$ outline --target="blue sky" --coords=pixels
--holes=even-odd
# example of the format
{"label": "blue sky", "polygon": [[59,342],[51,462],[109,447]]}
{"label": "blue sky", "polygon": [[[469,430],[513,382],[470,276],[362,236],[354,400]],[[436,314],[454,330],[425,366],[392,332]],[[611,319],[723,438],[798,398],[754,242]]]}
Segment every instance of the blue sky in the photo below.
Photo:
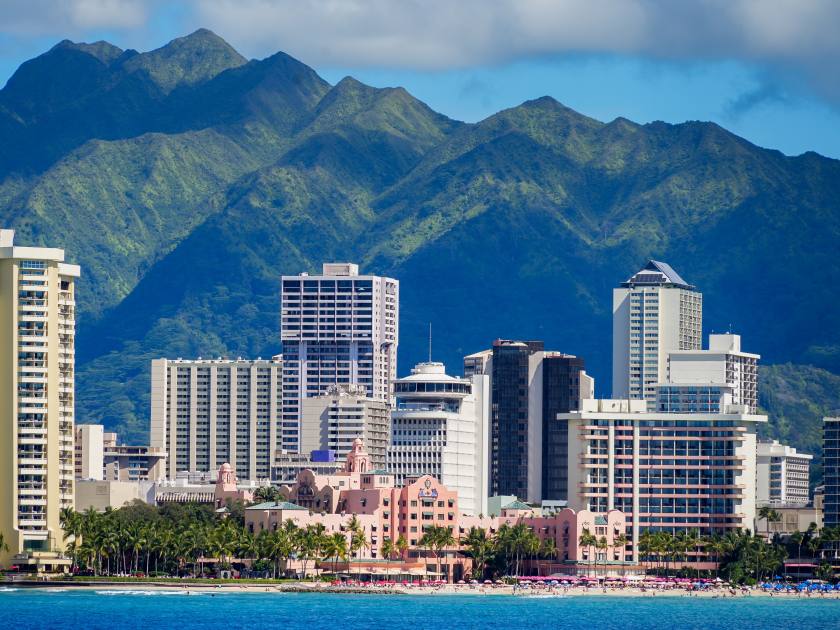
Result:
{"label": "blue sky", "polygon": [[439,0],[366,0],[148,0],[30,0],[24,3],[6,2],[0,9],[0,83],[4,83],[20,64],[65,38],[81,41],[105,39],[121,47],[148,51],[202,26],[212,29],[248,57],[264,57],[280,49],[309,64],[332,83],[348,74],[374,86],[402,86],[436,110],[459,120],[475,121],[526,100],[548,95],[585,114],[605,122],[621,115],[637,122],[711,120],[759,145],[793,155],[809,150],[840,159],[840,39],[835,32],[840,23],[840,3],[827,0],[701,0],[692,3],[661,0],[462,0],[458,4]]}

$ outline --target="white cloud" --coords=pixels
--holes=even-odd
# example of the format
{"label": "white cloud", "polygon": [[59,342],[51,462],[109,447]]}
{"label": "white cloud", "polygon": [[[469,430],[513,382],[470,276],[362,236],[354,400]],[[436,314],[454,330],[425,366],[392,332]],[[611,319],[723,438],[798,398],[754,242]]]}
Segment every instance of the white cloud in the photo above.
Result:
{"label": "white cloud", "polygon": [[63,37],[82,36],[87,29],[130,29],[144,26],[150,15],[150,10],[158,3],[139,0],[33,0],[17,1],[0,3],[0,33],[16,37],[39,36],[56,36]]}
{"label": "white cloud", "polygon": [[[803,80],[836,103],[840,101],[840,0],[179,0],[176,14],[184,33],[201,26],[209,27],[249,56],[264,56],[281,49],[314,66],[350,67],[367,66],[432,70],[503,63],[531,57],[574,53],[625,54],[668,60],[742,60],[784,75],[788,79]],[[172,5],[161,0],[34,0],[0,6],[0,32],[19,36],[26,33],[72,36],[86,28],[123,29],[131,40]]]}

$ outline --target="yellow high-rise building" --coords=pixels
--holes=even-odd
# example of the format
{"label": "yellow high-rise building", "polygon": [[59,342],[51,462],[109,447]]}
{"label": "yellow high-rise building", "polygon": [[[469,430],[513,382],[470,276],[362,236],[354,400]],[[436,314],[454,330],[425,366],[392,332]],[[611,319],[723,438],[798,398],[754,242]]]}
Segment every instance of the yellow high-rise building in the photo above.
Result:
{"label": "yellow high-rise building", "polygon": [[79,266],[64,263],[63,249],[14,246],[14,230],[0,230],[0,531],[9,551],[0,550],[0,566],[16,565],[41,570],[55,570],[71,562],[59,556],[65,544],[60,523],[61,509],[74,506],[74,381],[75,281],[80,275]]}

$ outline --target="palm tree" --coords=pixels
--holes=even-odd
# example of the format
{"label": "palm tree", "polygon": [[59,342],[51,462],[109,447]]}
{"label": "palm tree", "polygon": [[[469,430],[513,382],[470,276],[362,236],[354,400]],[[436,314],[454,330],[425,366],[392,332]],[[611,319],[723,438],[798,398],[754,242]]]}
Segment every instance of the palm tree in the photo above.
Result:
{"label": "palm tree", "polygon": [[592,534],[588,528],[583,528],[583,529],[579,537],[578,546],[584,548],[589,548],[590,552],[589,554],[590,566],[593,559],[594,554],[592,550],[597,543],[597,538]]}
{"label": "palm tree", "polygon": [[391,538],[385,538],[382,545],[381,550],[382,557],[387,560],[391,560],[396,552],[396,548],[394,543]]}
{"label": "palm tree", "polygon": [[[438,574],[442,573],[440,560],[441,552],[445,552],[445,548],[457,545],[452,531],[450,528],[443,526],[438,526],[434,535],[433,542],[436,549],[436,554],[438,562]],[[447,571],[447,581],[451,581],[452,575],[451,571]]]}
{"label": "palm tree", "polygon": [[[604,557],[605,573],[606,571],[606,564],[607,556],[606,552],[609,548],[609,545],[606,536],[601,536],[596,543],[596,551],[604,551]],[[596,556],[596,576],[597,574],[597,554]]]}
{"label": "palm tree", "polygon": [[[351,534],[349,549],[351,556],[359,557],[358,553],[363,549],[369,547],[368,541],[362,525],[355,515],[353,515],[347,525],[347,529]],[[357,578],[360,578],[361,566],[357,564],[358,571]]]}
{"label": "palm tree", "polygon": [[[75,571],[77,563],[76,550],[81,541],[81,536],[83,524],[83,518],[74,510],[74,508],[62,508],[60,512],[60,521],[61,527],[64,532],[65,539],[72,538],[71,554],[72,562],[71,571]],[[0,545],[0,551],[2,551],[2,545]]]}
{"label": "palm tree", "polygon": [[624,548],[628,545],[628,540],[627,536],[623,533],[614,536],[612,545],[611,546],[614,551],[620,549]]}
{"label": "palm tree", "polygon": [[769,506],[762,506],[758,511],[758,517],[765,520],[766,528],[766,535],[769,540],[770,534],[770,526],[771,522],[777,522],[781,521],[781,514],[773,508]]}
{"label": "palm tree", "polygon": [[405,558],[405,555],[410,545],[404,535],[400,534],[397,539],[395,545],[396,549],[399,554],[401,558]]}
{"label": "palm tree", "polygon": [[654,538],[652,533],[650,530],[646,529],[639,535],[638,550],[642,563],[649,559],[649,558],[653,552],[654,546]]}
{"label": "palm tree", "polygon": [[347,540],[345,535],[340,532],[337,532],[327,537],[322,551],[324,555],[324,559],[333,559],[333,572],[336,572],[336,565],[340,559],[346,559],[347,555]]}
{"label": "palm tree", "polygon": [[483,577],[485,568],[488,561],[492,555],[494,546],[492,541],[487,537],[486,532],[483,528],[472,527],[468,533],[465,543],[473,560],[473,577],[476,579]]}

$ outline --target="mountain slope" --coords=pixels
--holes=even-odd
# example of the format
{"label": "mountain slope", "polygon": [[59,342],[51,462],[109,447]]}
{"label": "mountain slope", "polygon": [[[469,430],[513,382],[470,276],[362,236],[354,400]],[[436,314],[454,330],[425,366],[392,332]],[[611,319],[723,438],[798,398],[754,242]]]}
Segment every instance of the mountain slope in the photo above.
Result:
{"label": "mountain slope", "polygon": [[[840,162],[813,154],[791,157],[756,147],[712,123],[637,124],[622,118],[603,124],[545,97],[505,110],[476,124],[459,123],[437,113],[400,88],[376,89],[348,77],[333,87],[304,64],[283,53],[248,62],[210,31],[200,31],[146,54],[107,45],[63,43],[22,67],[0,93],[0,222],[20,230],[20,241],[67,247],[69,258],[82,264],[77,345],[78,415],[82,422],[102,421],[133,439],[143,439],[148,425],[148,360],[157,356],[268,356],[278,351],[279,275],[318,270],[324,259],[356,260],[371,272],[392,274],[402,281],[400,372],[425,355],[427,323],[435,327],[435,355],[458,373],[462,355],[488,346],[495,337],[542,338],[552,348],[584,356],[601,395],[609,395],[611,288],[651,257],[665,259],[705,293],[705,332],[733,327],[765,362],[809,364],[840,373],[840,267],[835,252],[840,233]],[[769,429],[811,449],[817,406],[797,417],[785,401],[806,391],[818,406],[831,404],[832,375],[807,366],[767,370],[762,404],[779,416]]]}

